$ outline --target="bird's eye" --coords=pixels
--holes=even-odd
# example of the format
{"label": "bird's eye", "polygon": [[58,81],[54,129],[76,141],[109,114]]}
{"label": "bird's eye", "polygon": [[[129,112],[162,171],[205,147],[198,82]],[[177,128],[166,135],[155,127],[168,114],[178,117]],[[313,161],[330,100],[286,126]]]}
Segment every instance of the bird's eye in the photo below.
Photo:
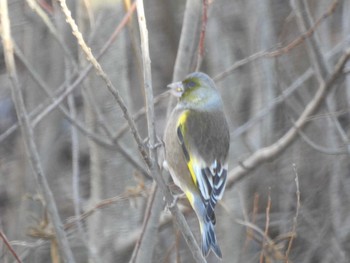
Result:
{"label": "bird's eye", "polygon": [[196,84],[193,80],[189,80],[186,84],[186,86],[189,88],[197,86],[196,85]]}

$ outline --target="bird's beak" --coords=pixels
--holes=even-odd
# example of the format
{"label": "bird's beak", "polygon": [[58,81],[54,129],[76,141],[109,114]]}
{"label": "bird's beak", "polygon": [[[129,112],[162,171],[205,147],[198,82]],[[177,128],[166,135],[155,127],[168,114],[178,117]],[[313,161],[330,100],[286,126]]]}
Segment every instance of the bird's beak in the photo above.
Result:
{"label": "bird's beak", "polygon": [[172,90],[170,90],[172,94],[173,95],[177,97],[181,97],[184,91],[183,83],[181,82],[176,82],[172,83],[166,86]]}

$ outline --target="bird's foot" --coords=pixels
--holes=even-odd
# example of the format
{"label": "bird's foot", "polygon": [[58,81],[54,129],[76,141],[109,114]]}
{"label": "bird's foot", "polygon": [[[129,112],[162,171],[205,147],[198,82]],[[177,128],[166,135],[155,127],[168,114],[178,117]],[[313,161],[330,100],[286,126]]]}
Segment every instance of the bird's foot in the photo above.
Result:
{"label": "bird's foot", "polygon": [[162,139],[160,139],[157,135],[157,139],[155,143],[153,144],[150,143],[150,141],[149,137],[145,138],[145,140],[143,142],[145,146],[151,150],[158,149],[156,148],[163,147],[164,145],[164,143]]}

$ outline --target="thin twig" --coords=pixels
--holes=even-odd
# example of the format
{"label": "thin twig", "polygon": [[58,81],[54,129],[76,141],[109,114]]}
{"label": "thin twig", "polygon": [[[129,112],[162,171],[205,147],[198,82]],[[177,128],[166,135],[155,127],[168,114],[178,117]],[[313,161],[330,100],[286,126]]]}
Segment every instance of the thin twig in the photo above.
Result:
{"label": "thin twig", "polygon": [[[259,195],[260,194],[256,193],[254,195],[253,204],[253,208],[252,212],[251,221],[254,225],[255,224],[258,211]],[[246,230],[246,237],[244,246],[244,250],[245,252],[247,248],[250,240],[253,238],[253,234],[252,229],[248,228]],[[245,212],[244,214],[244,218],[247,222],[248,221],[248,217]]]}
{"label": "thin twig", "polygon": [[21,259],[20,259],[15,251],[8,240],[4,233],[0,230],[0,237],[3,241],[3,242],[8,249],[11,253],[18,263],[22,263]]}
{"label": "thin twig", "polygon": [[201,65],[203,60],[205,49],[205,45],[204,47],[205,41],[205,36],[207,23],[208,17],[208,0],[201,0],[203,1],[202,6],[202,22],[200,36],[198,45],[197,56],[197,63],[195,71],[199,71]]}
{"label": "thin twig", "polygon": [[[267,238],[269,235],[270,218],[271,200],[271,190],[269,187],[268,197],[268,201],[267,203],[265,217],[266,215],[265,227],[264,234]],[[260,263],[262,263],[264,258],[264,248],[261,252],[260,259]],[[265,248],[265,237],[262,244],[262,247]]]}
{"label": "thin twig", "polygon": [[[146,208],[145,210],[143,224],[141,228],[142,229],[139,237],[137,241],[136,242],[133,253],[130,260],[129,259],[129,263],[142,262],[150,262],[152,258],[153,254],[153,249],[154,247],[151,243],[151,250],[149,251],[148,252],[146,248],[144,252],[141,248],[141,245],[145,245],[146,242],[150,242],[151,241],[146,239],[151,235],[156,236],[153,228],[151,233],[149,233],[150,231],[149,222],[151,219],[151,211],[153,207],[154,202],[156,202],[155,197],[156,199],[157,194],[157,190],[158,190],[156,182],[154,181],[152,185],[151,192],[148,199]],[[148,253],[147,259],[144,257],[146,257],[145,253]]]}
{"label": "thin twig", "polygon": [[[299,213],[300,207],[300,196],[299,181],[298,172],[295,164],[293,162],[293,170],[295,174],[296,193],[296,201],[297,203],[295,215],[293,219],[293,224],[291,232],[294,233],[296,233],[297,221]],[[286,259],[286,263],[289,263],[289,256],[291,249],[292,245],[295,235],[292,235],[290,239],[289,240],[287,249],[285,255]]]}
{"label": "thin twig", "polygon": [[9,17],[8,18],[7,0],[0,1],[1,13],[1,35],[3,43],[6,67],[11,83],[11,90],[24,142],[26,146],[26,151],[30,161],[37,183],[46,203],[50,218],[55,230],[59,249],[64,262],[71,263],[75,262],[66,234],[63,230],[63,226],[59,216],[55,201],[52,193],[50,189],[40,161],[40,159],[34,139],[33,129],[32,128],[24,104],[24,102],[17,76],[14,58],[13,42],[12,42]]}

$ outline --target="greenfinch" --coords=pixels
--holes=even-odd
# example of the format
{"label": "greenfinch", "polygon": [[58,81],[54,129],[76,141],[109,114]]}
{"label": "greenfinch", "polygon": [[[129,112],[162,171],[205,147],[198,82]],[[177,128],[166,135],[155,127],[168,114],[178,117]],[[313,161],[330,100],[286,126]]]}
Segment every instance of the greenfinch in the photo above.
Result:
{"label": "greenfinch", "polygon": [[227,161],[229,149],[230,138],[229,127],[224,112],[222,99],[212,79],[204,73],[200,72],[195,72],[190,74],[182,81],[173,83],[168,85],[172,94],[178,98],[177,103],[170,116],[167,123],[164,135],[165,153],[165,165],[169,171],[175,184],[179,186],[185,194],[195,212],[198,219],[202,238],[202,252],[204,256],[208,255],[210,248],[220,258],[222,258],[222,254],[216,238],[214,227],[216,221],[214,209],[217,203],[222,197],[225,189],[228,165]]}

